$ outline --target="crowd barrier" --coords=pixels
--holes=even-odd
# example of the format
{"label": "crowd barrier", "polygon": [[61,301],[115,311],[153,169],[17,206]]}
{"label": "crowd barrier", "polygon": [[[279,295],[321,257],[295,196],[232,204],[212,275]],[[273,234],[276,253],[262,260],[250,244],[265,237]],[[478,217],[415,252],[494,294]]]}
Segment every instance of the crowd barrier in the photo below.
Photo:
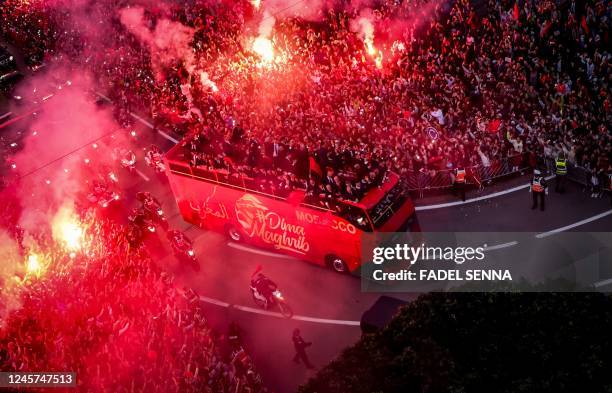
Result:
{"label": "crowd barrier", "polygon": [[[466,168],[466,183],[480,187],[491,181],[504,177],[509,177],[529,173],[534,167],[527,154],[521,154],[498,160],[493,160],[489,166],[479,165]],[[449,189],[453,187],[455,170],[429,170],[424,168],[418,171],[408,171],[403,177],[409,191],[421,198],[429,191]],[[592,172],[588,169],[568,163],[568,171],[567,178],[589,190],[593,189],[592,180]],[[546,175],[555,175],[555,161],[547,158],[544,162]],[[599,180],[599,189],[605,192],[610,192],[609,178],[605,177]]]}
{"label": "crowd barrier", "polygon": [[[492,160],[489,166],[478,165],[465,168],[466,170],[466,183],[480,187],[493,180],[524,173],[531,168],[528,155],[521,154],[497,160]],[[419,197],[423,197],[425,192],[452,188],[454,181],[455,171],[451,169],[437,170],[431,170],[424,168],[417,171],[409,171],[403,175],[409,191],[418,194]]]}
{"label": "crowd barrier", "polygon": [[[592,180],[593,174],[593,170],[579,166],[574,165],[568,161],[567,168],[567,179],[584,187],[584,190],[589,191],[610,192],[610,181],[607,175],[601,176],[597,179],[598,185],[595,187]],[[551,174],[555,174],[555,160],[551,159],[547,159],[547,169]]]}

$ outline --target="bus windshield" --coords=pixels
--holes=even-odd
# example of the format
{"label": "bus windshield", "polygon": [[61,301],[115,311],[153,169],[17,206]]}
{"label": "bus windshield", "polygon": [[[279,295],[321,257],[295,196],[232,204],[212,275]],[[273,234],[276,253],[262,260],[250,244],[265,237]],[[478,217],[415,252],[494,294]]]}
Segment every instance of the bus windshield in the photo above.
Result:
{"label": "bus windshield", "polygon": [[405,203],[408,198],[402,182],[398,181],[396,185],[391,188],[384,197],[369,210],[369,215],[376,229],[379,228],[386,223],[388,219],[392,217],[395,211],[396,211]]}

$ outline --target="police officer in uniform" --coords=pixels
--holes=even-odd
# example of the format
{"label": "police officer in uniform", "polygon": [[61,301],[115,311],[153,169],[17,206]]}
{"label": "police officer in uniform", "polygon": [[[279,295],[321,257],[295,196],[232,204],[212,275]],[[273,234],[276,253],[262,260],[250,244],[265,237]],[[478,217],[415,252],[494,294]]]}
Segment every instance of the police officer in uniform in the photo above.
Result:
{"label": "police officer in uniform", "polygon": [[532,193],[533,202],[532,209],[536,209],[538,204],[538,198],[540,202],[540,207],[541,211],[545,211],[545,194],[548,194],[547,184],[544,177],[538,169],[534,170],[534,175],[529,188],[529,192]]}
{"label": "police officer in uniform", "polygon": [[555,192],[560,193],[565,193],[565,186],[567,171],[567,160],[562,153],[556,160],[555,165],[556,169],[556,173]]}
{"label": "police officer in uniform", "polygon": [[455,193],[459,192],[461,198],[465,203],[465,195],[466,177],[466,173],[465,169],[461,166],[456,169],[455,174],[454,183]]}

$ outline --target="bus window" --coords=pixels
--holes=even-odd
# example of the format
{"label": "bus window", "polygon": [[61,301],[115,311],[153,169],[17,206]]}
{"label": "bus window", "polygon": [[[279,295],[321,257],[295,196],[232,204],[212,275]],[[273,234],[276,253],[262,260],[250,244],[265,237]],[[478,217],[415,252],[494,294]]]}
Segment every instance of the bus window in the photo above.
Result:
{"label": "bus window", "polygon": [[398,182],[375,206],[371,208],[369,213],[375,227],[378,228],[388,221],[405,202],[408,198],[402,183]]}
{"label": "bus window", "polygon": [[372,232],[373,230],[370,223],[365,211],[359,207],[347,204],[342,203],[338,205],[338,211],[337,215],[345,219],[359,229],[365,232]]}

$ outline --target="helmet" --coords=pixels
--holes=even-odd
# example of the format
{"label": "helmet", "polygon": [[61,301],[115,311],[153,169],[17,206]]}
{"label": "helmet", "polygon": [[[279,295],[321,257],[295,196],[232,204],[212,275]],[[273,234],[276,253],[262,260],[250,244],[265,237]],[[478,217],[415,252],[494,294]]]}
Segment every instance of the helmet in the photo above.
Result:
{"label": "helmet", "polygon": [[145,192],[141,191],[136,194],[136,199],[141,202],[148,198],[150,194],[149,192],[143,191]]}
{"label": "helmet", "polygon": [[541,175],[541,171],[537,169],[535,170],[534,171],[534,175]]}

